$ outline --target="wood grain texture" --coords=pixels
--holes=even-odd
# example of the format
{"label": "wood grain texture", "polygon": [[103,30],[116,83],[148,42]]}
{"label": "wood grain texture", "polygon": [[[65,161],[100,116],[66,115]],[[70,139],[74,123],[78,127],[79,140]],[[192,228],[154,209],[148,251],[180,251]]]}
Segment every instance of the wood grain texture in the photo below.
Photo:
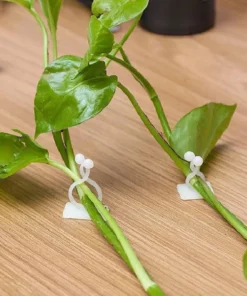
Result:
{"label": "wood grain texture", "polygon": [[[142,261],[154,278],[170,296],[227,296],[247,296],[247,286],[242,274],[242,256],[247,243],[203,201],[181,202],[176,191],[176,184],[183,182],[184,178],[147,132],[124,95],[118,92],[110,107],[94,119],[71,130],[72,137],[76,152],[81,152],[95,160],[96,167],[93,171],[93,177],[103,188],[104,200],[126,233]],[[50,167],[33,165],[10,178],[0,182],[0,294],[4,296],[77,296],[138,296],[145,295],[136,279],[99,234],[92,223],[88,222],[62,220],[61,216],[66,200],[70,180]],[[231,125],[212,155],[205,171],[213,185],[218,198],[237,215],[247,223],[246,179],[247,169],[246,129],[247,123],[247,8],[245,0],[219,0],[217,27],[211,31],[197,36],[178,38],[153,35],[138,28],[126,46],[127,51],[135,66],[150,79],[160,95],[172,126],[183,115],[191,109],[210,101],[230,103],[238,103],[238,108]],[[0,13],[0,131],[8,131],[12,128],[18,128],[30,134],[34,133],[33,102],[36,85],[42,70],[42,43],[39,29],[25,10],[13,5],[8,5]],[[89,15],[77,2],[69,1],[63,6],[59,28],[59,53],[83,55],[87,47],[86,26]],[[130,87],[152,120],[158,124],[154,111],[145,94],[127,72],[112,64],[109,71],[118,74],[123,82]],[[40,136],[40,143],[51,151],[51,157],[59,159],[50,135]],[[126,26],[116,36],[121,39]]]}

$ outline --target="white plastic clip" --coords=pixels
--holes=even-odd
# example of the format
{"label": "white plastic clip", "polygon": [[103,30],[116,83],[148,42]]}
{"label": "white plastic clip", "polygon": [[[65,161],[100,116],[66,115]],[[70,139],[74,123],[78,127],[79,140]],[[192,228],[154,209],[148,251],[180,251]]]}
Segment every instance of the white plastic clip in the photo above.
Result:
{"label": "white plastic clip", "polygon": [[88,183],[95,188],[99,200],[102,201],[102,191],[100,187],[96,182],[89,178],[90,172],[90,171],[94,166],[94,162],[90,159],[85,159],[84,155],[80,154],[76,154],[75,159],[76,163],[80,165],[80,172],[82,179],[79,180],[73,183],[70,187],[68,193],[68,195],[70,202],[66,203],[63,213],[63,218],[72,219],[78,219],[91,220],[91,219],[87,211],[84,206],[80,203],[76,202],[73,196],[73,191],[75,187],[82,183],[86,182]]}
{"label": "white plastic clip", "polygon": [[179,184],[177,185],[177,189],[181,199],[184,200],[193,200],[202,199],[202,196],[194,189],[190,183],[190,181],[193,177],[198,176],[205,181],[213,192],[210,182],[206,182],[206,181],[204,174],[200,171],[200,167],[201,167],[203,163],[203,159],[199,156],[195,156],[194,152],[189,151],[184,154],[184,159],[189,162],[190,162],[190,166],[191,172],[187,177],[185,183],[186,184]]}

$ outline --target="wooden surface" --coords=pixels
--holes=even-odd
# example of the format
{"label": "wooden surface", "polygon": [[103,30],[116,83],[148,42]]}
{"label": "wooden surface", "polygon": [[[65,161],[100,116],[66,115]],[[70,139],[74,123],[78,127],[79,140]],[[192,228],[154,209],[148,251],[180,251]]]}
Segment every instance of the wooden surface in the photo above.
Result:
{"label": "wooden surface", "polygon": [[[81,152],[95,160],[96,166],[91,175],[103,188],[105,202],[124,230],[147,269],[166,292],[168,296],[247,296],[247,286],[242,274],[242,256],[246,248],[246,242],[203,201],[181,202],[176,191],[176,184],[183,182],[184,178],[147,132],[125,97],[119,92],[109,107],[100,116],[71,130],[76,152]],[[96,230],[93,224],[89,222],[62,220],[61,215],[65,204],[70,180],[50,167],[34,165],[0,183],[0,294],[15,296],[81,295],[90,296],[138,296],[145,295],[136,279]],[[214,30],[197,36],[180,38],[155,36],[138,28],[126,46],[130,57],[141,72],[149,78],[159,93],[172,126],[184,114],[194,107],[213,101],[238,104],[238,108],[230,127],[211,157],[205,171],[213,185],[218,198],[247,223],[247,186],[246,182],[247,166],[246,131],[247,119],[247,7],[244,0],[220,0],[218,4],[218,17],[217,26]],[[42,45],[39,29],[30,16],[23,9],[11,4],[1,11],[0,22],[0,131],[8,131],[12,128],[18,128],[30,134],[34,133],[33,102],[36,85],[42,70]],[[86,49],[86,25],[90,15],[77,3],[67,1],[63,8],[59,28],[59,53],[82,55]],[[112,64],[110,72],[119,74],[122,82],[129,85],[152,120],[156,123],[155,114],[147,97],[126,71]],[[39,142],[50,150],[52,158],[59,159],[49,134],[40,137]],[[119,39],[125,31],[125,27],[116,35]]]}

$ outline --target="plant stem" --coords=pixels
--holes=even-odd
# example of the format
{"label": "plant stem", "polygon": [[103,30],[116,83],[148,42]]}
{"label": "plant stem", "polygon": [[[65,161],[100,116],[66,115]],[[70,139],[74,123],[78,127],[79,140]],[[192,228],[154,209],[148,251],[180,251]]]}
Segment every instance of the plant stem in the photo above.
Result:
{"label": "plant stem", "polygon": [[[123,48],[120,48],[120,53],[124,61],[125,62],[131,65],[131,63],[126,53]],[[134,79],[138,81],[138,83],[143,84],[139,81],[138,77],[137,77],[133,74],[132,74],[134,78]]]}
{"label": "plant stem", "polygon": [[122,246],[130,262],[134,272],[141,283],[145,291],[147,291],[150,287],[154,285],[154,282],[152,281],[142,265],[139,260],[127,239],[120,228],[115,220],[111,215],[104,207],[101,203],[94,195],[85,184],[82,184],[81,186],[84,192],[94,204],[100,213],[104,218],[110,227],[111,227]]}
{"label": "plant stem", "polygon": [[80,176],[80,175],[78,171],[77,166],[75,162],[75,157],[72,145],[70,136],[69,131],[68,129],[67,129],[63,131],[64,141],[66,147],[68,159],[69,161],[69,167],[79,178]]}
{"label": "plant stem", "polygon": [[[164,294],[157,294],[158,292],[161,293],[161,288],[155,283],[152,280],[142,265],[131,246],[128,240],[118,225],[116,221],[111,215],[105,208],[104,206],[91,191],[83,182],[80,186],[89,199],[93,204],[107,224],[109,225],[116,236],[124,251],[129,261],[134,272],[141,283],[145,291],[149,292],[149,295],[166,295]],[[49,160],[48,164],[54,167],[59,169],[69,176],[69,177],[75,181],[80,180],[77,175],[68,168],[55,161]]]}
{"label": "plant stem", "polygon": [[50,30],[51,32],[52,46],[53,60],[57,59],[58,52],[57,47],[57,41],[56,28],[53,26],[52,25]]}
{"label": "plant stem", "polygon": [[150,121],[139,105],[132,93],[122,84],[119,81],[118,86],[128,98],[132,104],[142,121],[151,134],[162,148],[171,158],[175,163],[182,171],[185,175],[189,174],[190,173],[190,169],[189,168],[188,163],[181,159],[170,146],[156,129]]}
{"label": "plant stem", "polygon": [[53,132],[53,135],[54,141],[59,152],[63,160],[67,167],[68,165],[69,167],[69,162],[67,154],[66,147],[65,147],[61,136],[61,132],[60,131],[58,132]]}
{"label": "plant stem", "polygon": [[[129,267],[132,271],[132,268],[127,256],[126,255],[121,245],[116,237],[116,236],[112,230],[105,221],[100,214],[97,209],[92,202],[84,193],[81,187],[77,185],[77,190],[79,195],[82,202],[89,214],[96,227],[108,242],[109,244],[113,246],[116,251]],[[51,161],[49,161],[49,164],[58,168],[68,175],[71,171],[74,175],[70,175],[71,179],[75,181],[75,175],[77,179],[81,179],[77,170],[74,172],[67,168],[67,171],[65,172],[64,167],[65,166],[59,164],[59,163]]]}
{"label": "plant stem", "polygon": [[[140,15],[136,17],[130,27],[127,32],[118,44],[118,46],[113,50],[111,54],[113,55],[111,56],[115,56],[123,45],[124,45],[134,30],[138,23],[140,19],[142,14],[140,14]],[[112,59],[108,59],[106,62],[106,67],[110,64],[111,60]]]}
{"label": "plant stem", "polygon": [[118,240],[115,234],[102,217],[99,213],[97,209],[89,198],[85,195],[84,194],[83,200],[83,204],[90,216],[96,227],[110,245],[114,248],[117,253],[125,262],[132,271],[132,267],[127,256],[126,255],[124,250]]}
{"label": "plant stem", "polygon": [[[68,163],[67,167],[71,169],[73,173],[75,173],[79,179],[80,177],[80,175],[77,167],[75,161],[75,157],[71,141],[69,131],[68,129],[67,129],[63,131],[64,141],[66,149],[66,151],[68,159]],[[80,186],[77,186],[78,195],[79,195],[81,201],[84,201],[84,193]]]}
{"label": "plant stem", "polygon": [[155,90],[146,78],[139,72],[130,64],[118,58],[111,55],[107,55],[108,58],[119,64],[131,72],[138,81],[144,88],[148,94],[156,110],[156,112],[158,116],[164,133],[169,142],[170,141],[171,133],[171,129],[170,127],[159,98]]}
{"label": "plant stem", "polygon": [[162,291],[160,287],[155,284],[156,285],[151,286],[147,291],[147,294],[150,296],[165,296],[164,292]]}
{"label": "plant stem", "polygon": [[[223,218],[243,236],[243,238],[247,239],[247,226],[241,221],[232,213],[219,202],[208,186],[208,185],[198,178],[194,178],[191,182],[194,188],[200,193],[207,203],[220,213]],[[120,82],[118,87],[125,93],[131,102],[140,117],[145,125],[156,140],[161,146],[165,150],[175,163],[182,171],[186,177],[190,171],[187,163],[183,162],[178,156],[172,149],[169,144],[165,141],[154,127],[150,121],[140,107],[134,97],[127,88],[125,88]],[[122,61],[114,57],[113,60],[119,63],[130,70],[134,76],[138,80],[140,77],[140,75],[136,75],[139,73],[131,66],[129,59],[123,50],[120,51],[125,61]],[[159,111],[156,109],[157,113],[159,117]],[[143,85],[146,90],[146,87],[143,83]]]}
{"label": "plant stem", "polygon": [[120,53],[122,57],[125,62],[131,65],[131,63],[126,53],[123,48],[120,48]]}
{"label": "plant stem", "polygon": [[[192,186],[198,191],[208,204],[214,208],[226,221],[242,235],[244,239],[247,239],[247,226],[241,221],[232,213],[219,202],[206,183],[204,183],[199,177],[194,177],[191,181]],[[171,158],[180,169],[181,169],[185,176],[186,176],[190,173],[190,169],[187,162],[183,161],[173,150],[167,142],[161,136],[145,114],[138,104],[135,98],[131,92],[124,86],[119,82],[118,86],[125,94],[129,99],[144,124],[155,139],[158,143],[163,149]]]}
{"label": "plant stem", "polygon": [[197,177],[193,179],[195,180],[191,180],[192,185],[201,195],[226,221],[238,232],[240,233],[245,240],[247,240],[247,226],[240,220],[230,211],[219,202],[214,194],[206,183],[201,179]]}
{"label": "plant stem", "polygon": [[39,15],[34,8],[31,8],[30,11],[34,18],[35,18],[41,29],[43,37],[43,55],[44,67],[46,67],[48,65],[49,61],[48,44],[48,36],[46,28],[42,20]]}
{"label": "plant stem", "polygon": [[247,280],[247,249],[243,257],[243,271],[245,279]]}
{"label": "plant stem", "polygon": [[[123,259],[128,265],[132,270],[132,268],[126,255],[122,247],[117,238],[112,230],[104,220],[94,205],[90,200],[84,193],[80,186],[77,186],[78,195],[79,195],[81,201],[85,207],[89,214],[91,218],[94,222],[97,228],[103,235],[108,242],[113,246],[116,251]],[[74,153],[70,138],[69,131],[68,130],[64,130],[63,135],[64,133],[64,138],[65,144],[67,148],[67,152],[69,161],[69,167],[72,172],[80,179],[80,175],[76,166]]]}

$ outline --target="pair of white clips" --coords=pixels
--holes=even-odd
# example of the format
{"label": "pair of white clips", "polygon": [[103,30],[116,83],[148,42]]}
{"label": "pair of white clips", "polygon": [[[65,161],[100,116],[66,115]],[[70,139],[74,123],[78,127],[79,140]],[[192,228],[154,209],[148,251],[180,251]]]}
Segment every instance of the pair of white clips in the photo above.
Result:
{"label": "pair of white clips", "polygon": [[[71,185],[68,192],[69,202],[65,206],[63,213],[63,218],[72,219],[76,219],[91,220],[89,215],[84,206],[80,203],[76,202],[73,196],[73,191],[75,187],[82,183],[86,182],[95,188],[99,200],[102,201],[102,191],[100,187],[96,182],[89,178],[90,171],[94,166],[94,162],[90,159],[85,159],[84,155],[78,153],[75,158],[76,163],[80,166],[80,172],[82,179],[75,182]],[[191,173],[188,175],[184,184],[177,184],[177,190],[182,200],[191,200],[202,199],[201,195],[191,186],[190,181],[193,177],[198,176],[205,181],[213,192],[210,182],[206,182],[205,176],[200,170],[203,163],[203,159],[199,156],[195,156],[194,152],[188,151],[184,154],[184,159],[190,163]]]}
{"label": "pair of white clips", "polygon": [[194,152],[188,151],[184,154],[184,159],[189,162],[190,162],[190,166],[191,172],[187,177],[185,181],[185,184],[178,184],[177,186],[177,190],[182,200],[193,200],[202,199],[202,196],[194,189],[190,183],[190,181],[193,177],[198,176],[207,183],[211,190],[213,191],[210,182],[206,182],[206,180],[204,175],[200,170],[201,165],[202,167],[203,162],[203,158],[199,156],[195,156]]}

